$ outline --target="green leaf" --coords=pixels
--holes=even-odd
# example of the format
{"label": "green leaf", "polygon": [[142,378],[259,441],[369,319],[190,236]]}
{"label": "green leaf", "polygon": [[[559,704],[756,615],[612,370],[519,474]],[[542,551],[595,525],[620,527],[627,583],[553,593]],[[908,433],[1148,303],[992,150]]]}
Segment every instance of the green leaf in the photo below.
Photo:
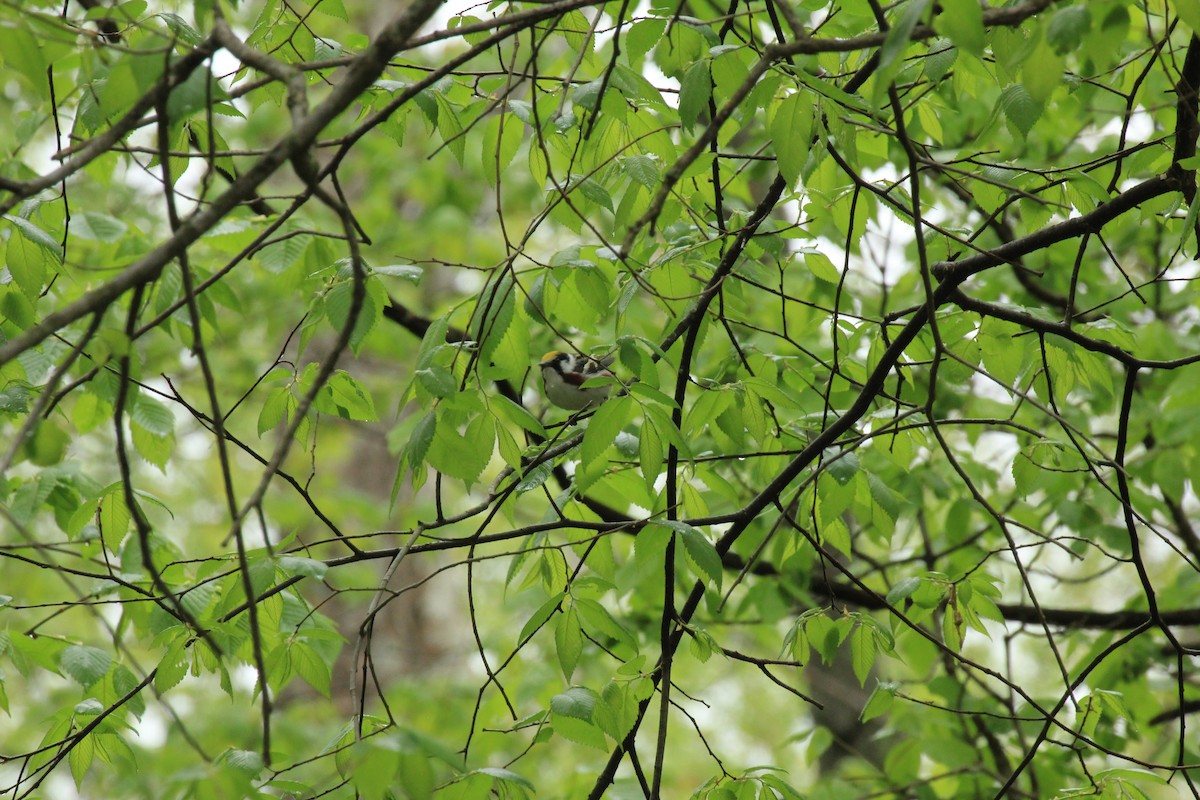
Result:
{"label": "green leaf", "polygon": [[507,769],[491,767],[477,769],[478,774],[484,774],[502,782],[515,784],[532,792],[535,787],[529,780],[518,774]]}
{"label": "green leaf", "polygon": [[877,653],[876,639],[874,630],[868,626],[860,623],[854,629],[851,635],[851,652],[853,671],[861,686],[865,685],[865,681],[874,665]]}
{"label": "green leaf", "polygon": [[330,693],[332,676],[332,663],[324,658],[319,651],[302,639],[292,639],[287,649],[290,666],[306,683],[324,697],[329,697]]}
{"label": "green leaf", "polygon": [[434,436],[437,424],[436,412],[431,411],[418,422],[409,439],[405,451],[410,469],[415,471],[423,463]]}
{"label": "green leaf", "polygon": [[5,265],[12,277],[30,302],[36,302],[50,272],[50,262],[47,249],[30,241],[23,236],[10,238],[7,245]]}
{"label": "green leaf", "polygon": [[493,276],[480,294],[480,298],[472,318],[470,329],[472,338],[479,344],[479,359],[484,363],[490,362],[493,354],[513,321],[515,313],[515,291],[511,274],[507,271],[502,271]]}
{"label": "green leaf", "polygon": [[949,71],[957,59],[958,50],[949,39],[939,39],[931,44],[924,62],[924,71],[927,78],[935,83],[941,80]]}
{"label": "green leaf", "polygon": [[1173,9],[1178,15],[1181,20],[1195,33],[1200,34],[1200,0],[1176,0],[1171,5]]}
{"label": "green leaf", "polygon": [[412,264],[394,264],[370,268],[373,274],[383,275],[391,277],[396,277],[414,284],[418,284],[425,273],[425,270],[419,266]]}
{"label": "green leaf", "polygon": [[478,415],[471,419],[461,431],[455,425],[443,424],[439,421],[426,456],[429,463],[441,473],[463,480],[469,486],[476,482],[493,455],[495,443],[494,423],[489,415]]}
{"label": "green leaf", "polygon": [[1007,119],[1023,136],[1027,136],[1041,115],[1042,107],[1030,94],[1028,90],[1020,84],[1012,84],[1005,88],[1000,96],[999,106]]}
{"label": "green leaf", "polygon": [[609,611],[598,601],[586,598],[576,598],[573,604],[578,613],[583,627],[594,637],[606,637],[629,649],[628,657],[632,657],[638,650],[638,644],[637,639],[633,633],[613,617]]}
{"label": "green leaf", "polygon": [[813,275],[824,282],[836,285],[841,281],[841,273],[828,257],[819,251],[808,249],[804,249],[803,253],[805,264]]}
{"label": "green leaf", "polygon": [[165,652],[156,669],[154,681],[155,691],[161,694],[178,685],[186,675],[189,667],[189,662],[186,655],[187,651],[187,640],[185,636],[177,636]]}
{"label": "green leaf", "polygon": [[156,435],[147,431],[135,423],[131,430],[131,438],[137,453],[149,463],[157,467],[165,473],[167,464],[175,449],[175,438],[173,434],[162,436]]}
{"label": "green leaf", "polygon": [[86,689],[94,684],[107,674],[112,665],[112,657],[107,651],[92,647],[79,645],[74,645],[66,648],[60,656],[59,664],[63,671]]}
{"label": "green leaf", "polygon": [[614,209],[611,194],[597,181],[590,177],[572,176],[573,186],[589,201],[610,211]]}
{"label": "green leaf", "polygon": [[633,400],[627,396],[612,398],[601,404],[589,420],[587,429],[584,435],[580,452],[581,456],[581,467],[585,470],[597,463],[614,444],[618,435],[632,414]]}
{"label": "green leaf", "polygon": [[466,142],[463,127],[460,120],[462,114],[460,109],[455,108],[441,92],[433,92],[438,110],[436,122],[437,128],[443,140],[460,165],[464,163]]}
{"label": "green leaf", "polygon": [[114,217],[102,213],[85,211],[73,215],[71,219],[71,233],[87,240],[110,243],[118,241],[126,234],[128,227],[125,223]]}
{"label": "green leaf", "polygon": [[295,228],[285,224],[280,230],[276,240],[264,246],[255,253],[255,259],[270,272],[276,274],[281,274],[297,263],[307,250],[311,240],[309,236],[295,234]]}
{"label": "green leaf", "polygon": [[343,419],[370,422],[378,419],[372,398],[366,387],[346,372],[339,370],[333,374],[317,396],[314,406],[323,413],[331,413]]}
{"label": "green leaf", "polygon": [[277,559],[277,566],[284,573],[290,576],[301,576],[313,578],[317,580],[323,579],[328,569],[325,562],[309,558],[297,556],[282,556]]}
{"label": "green leaf", "polygon": [[[33,304],[40,292],[44,281],[44,273],[36,274],[25,274],[20,277],[13,273],[15,279],[20,291],[13,290],[0,285],[0,317],[24,329],[34,324],[37,318],[36,310]],[[10,273],[12,273],[12,259],[8,263]]]}
{"label": "green leaf", "polygon": [[624,38],[624,48],[632,64],[636,66],[655,45],[660,41],[667,22],[666,19],[647,18],[640,20],[629,26]]}
{"label": "green leaf", "polygon": [[984,36],[983,15],[982,6],[979,0],[942,0],[942,9],[934,21],[936,29],[951,40],[959,48],[976,56],[982,56],[985,41]]}
{"label": "green leaf", "polygon": [[833,477],[839,485],[846,486],[859,473],[860,463],[858,457],[852,452],[844,452],[837,458],[831,460],[826,469],[829,475]]}
{"label": "green leaf", "polygon": [[127,532],[132,521],[132,515],[126,503],[123,488],[120,484],[113,484],[100,498],[98,509],[98,518],[103,539],[111,548],[115,548]]}
{"label": "green leaf", "polygon": [[523,643],[545,624],[557,611],[565,596],[565,592],[560,592],[551,597],[541,605],[527,621],[521,630],[517,641]]}
{"label": "green leaf", "polygon": [[586,721],[590,721],[599,698],[593,691],[584,687],[572,687],[564,692],[553,696],[550,703],[552,713]]}
{"label": "green leaf", "polygon": [[148,395],[139,393],[131,405],[130,412],[130,417],[133,423],[151,434],[162,437],[173,435],[175,421],[173,413],[166,405]]}
{"label": "green leaf", "polygon": [[47,70],[48,66],[43,48],[38,39],[23,22],[17,21],[16,24],[11,23],[0,26],[0,53],[4,53],[4,64],[23,75],[40,94],[48,92]]}
{"label": "green leaf", "polygon": [[480,151],[484,176],[492,186],[496,186],[503,177],[511,164],[523,140],[525,127],[513,113],[494,115],[485,124],[483,146]]}
{"label": "green leaf", "polygon": [[271,390],[264,401],[259,413],[257,425],[257,432],[260,437],[268,431],[288,421],[296,410],[298,402],[290,386],[282,386]]}
{"label": "green leaf", "polygon": [[234,748],[229,748],[217,756],[217,763],[223,764],[251,778],[257,777],[263,768],[262,756],[258,752]]}
{"label": "green leaf", "polygon": [[665,456],[665,450],[663,440],[655,425],[652,417],[648,415],[643,419],[643,423],[639,431],[639,461],[641,470],[648,487],[653,488],[662,470]]}
{"label": "green leaf", "polygon": [[564,677],[569,681],[578,663],[583,648],[583,635],[577,611],[572,605],[568,605],[559,616],[555,628],[555,642],[559,665]]}
{"label": "green leaf", "polygon": [[690,131],[696,124],[701,114],[707,111],[712,92],[712,81],[708,59],[702,59],[689,66],[680,83],[679,104],[680,119],[685,131]]}
{"label": "green leaf", "polygon": [[[1035,104],[1043,107],[1057,88],[1063,85],[1064,59],[1044,41],[1038,44],[1021,68],[1022,85],[1028,92],[1029,96]],[[1092,209],[1082,209],[1087,211]]]}
{"label": "green leaf", "polygon": [[[1056,52],[1061,55],[1079,48],[1087,39],[1091,32],[1092,22],[1091,13],[1086,4],[1081,3],[1062,7],[1056,10],[1046,29],[1046,39]],[[1181,8],[1177,3],[1176,8]]]}
{"label": "green leaf", "polygon": [[887,602],[891,605],[895,605],[910,597],[920,587],[922,582],[920,578],[915,576],[910,576],[903,579],[899,582],[887,593],[886,598]]}
{"label": "green leaf", "polygon": [[886,714],[892,707],[898,686],[893,683],[879,682],[869,696],[860,715],[860,721],[864,723]]}
{"label": "green leaf", "polygon": [[556,695],[551,699],[552,724],[555,732],[571,741],[591,747],[601,751],[607,751],[608,745],[602,730],[591,722],[599,698],[591,690],[581,687],[573,687],[564,693]]}
{"label": "green leaf", "polygon": [[903,6],[904,11],[900,19],[892,25],[879,52],[879,62],[877,72],[886,73],[895,61],[901,57],[910,43],[912,32],[925,13],[930,0],[910,0]]}
{"label": "green leaf", "polygon": [[665,550],[674,533],[672,529],[657,522],[651,522],[636,533],[634,544],[634,561],[639,573],[645,575],[661,573],[664,562]]}
{"label": "green leaf", "polygon": [[804,92],[794,92],[783,99],[779,104],[769,126],[769,132],[774,145],[778,169],[791,186],[799,180],[801,172],[809,153],[813,120],[813,108],[811,98]]}
{"label": "green leaf", "polygon": [[652,156],[645,155],[632,155],[620,160],[621,169],[636,182],[650,189],[656,188],[660,180],[660,171],[658,165]]}
{"label": "green leaf", "polygon": [[78,789],[82,789],[83,781],[94,760],[95,752],[95,736],[89,735],[77,740],[67,756],[71,774]]}
{"label": "green leaf", "polygon": [[683,545],[682,551],[692,570],[716,590],[720,590],[723,578],[723,568],[720,556],[715,547],[699,530],[679,520],[656,520],[651,524],[667,528],[676,534]]}
{"label": "green leaf", "polygon": [[[355,287],[353,281],[343,281],[333,286],[324,298],[325,317],[334,331],[340,334],[349,325],[353,304]],[[367,283],[349,340],[350,347],[356,352],[363,339],[376,325],[381,315],[381,304],[376,297],[377,291],[372,291],[379,283]]]}
{"label": "green leaf", "polygon": [[540,437],[545,438],[547,434],[545,429],[539,421],[524,407],[501,395],[496,395],[488,400],[492,409],[498,417]]}

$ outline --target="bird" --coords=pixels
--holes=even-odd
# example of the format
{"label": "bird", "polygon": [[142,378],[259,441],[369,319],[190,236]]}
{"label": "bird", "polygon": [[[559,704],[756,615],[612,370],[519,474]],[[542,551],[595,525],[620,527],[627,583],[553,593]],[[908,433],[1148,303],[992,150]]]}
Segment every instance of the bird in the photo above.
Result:
{"label": "bird", "polygon": [[599,359],[557,351],[549,351],[539,362],[542,372],[545,396],[554,405],[567,410],[582,410],[601,403],[608,397],[611,387],[607,385],[583,386],[588,380],[603,376],[613,376],[607,367],[613,363],[614,357],[610,356]]}

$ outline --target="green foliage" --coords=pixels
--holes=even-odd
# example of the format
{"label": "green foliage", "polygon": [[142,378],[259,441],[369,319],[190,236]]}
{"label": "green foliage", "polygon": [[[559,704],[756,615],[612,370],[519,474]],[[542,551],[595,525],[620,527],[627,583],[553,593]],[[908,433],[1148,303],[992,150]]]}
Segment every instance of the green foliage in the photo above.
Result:
{"label": "green foliage", "polygon": [[[211,797],[515,798],[1174,797],[1197,780],[1195,636],[1200,602],[1195,399],[1200,391],[1196,202],[1200,3],[801,0],[796,3],[499,3],[467,9],[436,3],[131,2],[0,6],[0,74],[12,113],[0,139],[0,708],[0,796]],[[604,360],[607,399],[579,411],[544,401],[538,356],[551,349]]]}

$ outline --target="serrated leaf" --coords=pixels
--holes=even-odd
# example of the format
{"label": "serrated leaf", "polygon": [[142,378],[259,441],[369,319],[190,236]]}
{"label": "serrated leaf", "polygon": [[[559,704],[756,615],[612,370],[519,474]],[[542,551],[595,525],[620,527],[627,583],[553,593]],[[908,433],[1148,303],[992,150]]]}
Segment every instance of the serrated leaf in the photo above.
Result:
{"label": "serrated leaf", "polygon": [[366,387],[346,372],[338,370],[331,376],[326,384],[318,394],[314,406],[323,413],[333,413],[343,419],[368,422],[378,420],[372,397]]}
{"label": "serrated leaf", "polygon": [[903,495],[897,492],[889,486],[875,473],[867,473],[868,485],[872,499],[887,516],[894,522],[899,516],[907,502]]}
{"label": "serrated leaf", "polygon": [[82,789],[82,783],[93,762],[95,751],[95,740],[93,736],[89,735],[77,740],[68,755],[69,768],[77,788]]}
{"label": "serrated leaf", "polygon": [[436,126],[443,140],[460,165],[464,164],[465,154],[465,138],[463,134],[463,127],[460,121],[461,114],[459,109],[452,106],[447,98],[440,92],[433,92],[437,109]]}
{"label": "serrated leaf", "polygon": [[621,169],[639,184],[651,189],[655,188],[660,180],[660,174],[657,162],[649,155],[633,155],[621,160]]}
{"label": "serrated leaf", "polygon": [[777,167],[789,184],[793,185],[798,181],[809,152],[811,140],[813,120],[813,105],[809,94],[801,92],[794,92],[781,101],[770,123],[769,132],[774,145]]}
{"label": "serrated leaf", "polygon": [[539,420],[524,407],[501,395],[497,395],[489,400],[494,411],[498,412],[498,416],[526,431],[533,433],[540,437],[544,438],[548,435]]}
{"label": "serrated leaf", "polygon": [[[1085,42],[1091,31],[1092,20],[1091,13],[1086,4],[1079,3],[1062,7],[1055,12],[1046,28],[1046,41],[1061,55],[1076,49]],[[1186,2],[1193,2],[1196,7],[1200,5],[1192,0]],[[1177,11],[1183,6],[1176,4]]]}
{"label": "serrated leaf", "polygon": [[279,231],[276,241],[264,246],[255,253],[255,259],[270,272],[276,274],[282,273],[297,263],[304,254],[310,242],[310,237],[305,235],[293,235],[294,229],[285,225]]}
{"label": "serrated leaf", "polygon": [[663,439],[653,421],[652,417],[646,415],[639,433],[639,462],[643,477],[649,487],[653,490],[663,465],[665,456]]}
{"label": "serrated leaf", "polygon": [[553,713],[587,721],[591,721],[598,698],[594,691],[583,687],[573,687],[564,692],[553,696],[549,707]]}
{"label": "serrated leaf", "polygon": [[289,420],[297,405],[297,401],[289,386],[283,386],[272,390],[264,401],[259,413],[257,424],[257,432],[260,437],[268,431]]}
{"label": "serrated leaf", "polygon": [[469,485],[476,482],[493,455],[495,440],[494,424],[490,415],[478,415],[469,421],[461,433],[455,426],[438,424],[426,456],[428,463],[443,474],[460,479]]}
{"label": "serrated leaf", "polygon": [[830,461],[826,470],[841,486],[847,485],[858,474],[860,463],[856,454],[852,452],[844,452],[841,456]]}
{"label": "serrated leaf", "polygon": [[556,649],[559,665],[564,677],[569,681],[577,665],[582,652],[583,642],[583,635],[577,611],[573,606],[568,605],[559,616],[555,626],[555,639]]}
{"label": "serrated leaf", "polygon": [[6,215],[2,218],[14,225],[24,239],[49,251],[57,256],[61,254],[60,243],[47,232],[29,220],[16,216]]}
{"label": "serrated leaf", "polygon": [[71,215],[71,233],[85,239],[109,243],[117,241],[127,232],[128,226],[119,219],[102,213],[85,211]]}
{"label": "serrated leaf", "polygon": [[155,672],[154,683],[155,691],[160,694],[169,690],[178,684],[188,672],[189,662],[185,655],[187,642],[185,637],[179,636],[172,643],[162,657]]}
{"label": "serrated leaf", "polygon": [[88,688],[106,675],[112,664],[112,657],[107,651],[88,646],[75,645],[65,648],[60,657],[59,662],[60,668],[83,687]]}
{"label": "serrated leaf", "polygon": [[597,181],[589,177],[580,179],[577,175],[573,177],[574,186],[587,200],[612,212],[614,208],[611,196],[607,190]]}
{"label": "serrated leaf", "polygon": [[130,410],[130,417],[133,422],[152,434],[159,436],[173,435],[174,431],[175,419],[173,414],[167,406],[159,401],[145,394],[138,394]]}
{"label": "serrated leaf", "polygon": [[908,598],[920,587],[922,582],[920,578],[915,576],[910,576],[903,579],[899,582],[887,593],[886,598],[887,602],[891,605],[895,605]]}
{"label": "serrated leaf", "polygon": [[135,423],[131,428],[131,436],[134,447],[139,456],[165,473],[167,463],[174,450],[175,442],[175,435],[159,436],[148,432]]}
{"label": "serrated leaf", "polygon": [[860,721],[865,723],[887,713],[893,705],[895,699],[896,685],[891,683],[879,682],[869,696],[860,715]]}
{"label": "serrated leaf", "polygon": [[99,522],[104,540],[114,550],[128,530],[133,517],[126,503],[123,490],[119,485],[115,485],[101,497],[98,509]]}
{"label": "serrated leaf", "polygon": [[509,272],[505,271],[493,277],[481,293],[470,327],[471,336],[479,345],[479,359],[484,363],[490,362],[493,353],[499,345],[515,316],[515,295],[513,279]]}
{"label": "serrated leaf", "polygon": [[865,685],[866,679],[869,675],[875,661],[877,653],[877,645],[874,631],[866,625],[858,624],[851,635],[851,651],[853,671],[861,686]]}
{"label": "serrated leaf", "polygon": [[251,777],[256,777],[261,771],[263,767],[262,757],[258,752],[234,748],[230,748],[219,755],[217,759],[218,763],[224,764],[239,772]]}
{"label": "serrated leaf", "polygon": [[806,251],[804,255],[805,264],[813,275],[824,282],[836,285],[841,281],[841,273],[826,255],[818,251]]}
{"label": "serrated leaf", "polygon": [[584,435],[580,451],[582,466],[585,470],[600,459],[614,444],[618,435],[632,413],[632,399],[626,396],[611,399],[600,405],[588,422],[588,427]]}
{"label": "serrated leaf", "polygon": [[518,637],[518,642],[523,643],[554,615],[566,594],[561,592],[551,597],[540,606],[523,626]]}
{"label": "serrated leaf", "polygon": [[329,697],[332,677],[331,665],[323,658],[317,649],[307,644],[302,640],[294,640],[288,650],[291,667],[299,677],[324,697]]}
{"label": "serrated leaf", "polygon": [[701,59],[692,64],[685,73],[680,83],[679,102],[679,112],[681,123],[685,131],[690,131],[695,125],[700,115],[706,111],[712,94],[712,81],[708,59]]}
{"label": "serrated leaf", "polygon": [[[355,286],[352,281],[345,281],[334,285],[324,297],[324,307],[325,317],[333,330],[340,334],[349,325],[354,300]],[[349,344],[356,352],[363,339],[376,325],[382,313],[381,307],[369,287],[364,287],[364,293],[349,338]]]}
{"label": "serrated leaf", "polygon": [[458,387],[457,381],[449,369],[440,365],[431,365],[430,367],[416,370],[415,376],[421,386],[435,398],[444,398],[449,397],[457,391]]}
{"label": "serrated leaf", "polygon": [[723,568],[720,556],[715,547],[699,530],[679,520],[656,520],[651,524],[667,528],[676,534],[683,545],[682,552],[695,573],[719,591],[723,581]]}
{"label": "serrated leaf", "polygon": [[555,733],[577,744],[581,744],[602,752],[608,752],[608,742],[600,728],[590,723],[570,717],[562,716],[557,716],[552,719],[552,727]]}
{"label": "serrated leaf", "polygon": [[1042,107],[1034,99],[1026,88],[1020,84],[1012,84],[1003,90],[999,99],[999,106],[1007,119],[1024,136],[1028,134],[1041,115]]}
{"label": "serrated leaf", "polygon": [[604,606],[595,600],[584,598],[575,598],[574,607],[578,612],[582,625],[593,636],[600,635],[614,640],[629,648],[633,653],[637,652],[638,646],[637,640],[633,633],[616,620]]}

